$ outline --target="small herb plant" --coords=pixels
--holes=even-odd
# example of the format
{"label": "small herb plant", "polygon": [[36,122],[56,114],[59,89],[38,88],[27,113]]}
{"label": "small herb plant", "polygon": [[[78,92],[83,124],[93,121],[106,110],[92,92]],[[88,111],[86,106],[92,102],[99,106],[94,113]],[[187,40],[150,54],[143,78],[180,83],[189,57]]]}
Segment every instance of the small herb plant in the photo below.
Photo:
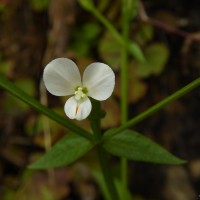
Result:
{"label": "small herb plant", "polygon": [[[101,108],[101,102],[107,99],[111,96],[115,86],[115,72],[112,70],[113,66],[98,62],[90,64],[85,70],[82,77],[76,64],[71,60],[67,58],[57,58],[50,62],[44,69],[43,78],[46,89],[52,94],[56,96],[66,96],[71,95],[64,105],[64,111],[68,117],[65,118],[59,115],[24,92],[2,74],[0,74],[0,86],[38,111],[70,130],[71,133],[66,135],[59,141],[43,156],[38,160],[29,166],[30,169],[46,169],[69,165],[88,153],[91,149],[96,148],[96,152],[99,160],[107,192],[104,198],[110,200],[129,199],[127,186],[128,182],[127,162],[128,160],[149,162],[163,164],[183,164],[187,162],[173,155],[158,144],[137,131],[133,130],[133,126],[145,119],[168,104],[183,96],[200,85],[200,78],[198,78],[173,94],[131,119],[128,119],[128,70],[128,57],[133,55],[136,60],[147,65],[148,61],[137,43],[130,40],[129,35],[130,21],[134,18],[137,8],[137,0],[122,0],[122,34],[118,33],[114,26],[97,10],[91,0],[79,0],[80,5],[99,19],[112,35],[121,47],[121,53],[120,57],[121,63],[121,113],[120,113],[122,121],[121,126],[102,132],[101,124],[101,120],[107,112]],[[118,156],[121,160],[121,176],[116,178],[113,175],[108,155]],[[91,132],[89,132],[75,124],[72,120],[90,120]],[[121,187],[120,195],[116,188],[119,182]]]}

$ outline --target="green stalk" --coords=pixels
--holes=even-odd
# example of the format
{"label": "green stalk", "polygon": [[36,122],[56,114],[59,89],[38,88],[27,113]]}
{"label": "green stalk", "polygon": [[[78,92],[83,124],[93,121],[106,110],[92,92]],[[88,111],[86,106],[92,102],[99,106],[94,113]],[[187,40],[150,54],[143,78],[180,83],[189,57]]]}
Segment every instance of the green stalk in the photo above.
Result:
{"label": "green stalk", "polygon": [[120,44],[124,45],[124,42],[122,37],[121,36],[112,24],[103,16],[95,6],[93,2],[93,0],[78,0],[78,1],[82,7],[90,12],[105,26],[112,34],[115,38]]}
{"label": "green stalk", "polygon": [[101,124],[102,112],[100,102],[93,99],[91,99],[92,103],[92,108],[93,106],[92,112],[89,118],[93,132],[93,134],[95,141],[97,145],[97,150],[99,161],[102,171],[104,179],[105,182],[109,193],[110,199],[117,200],[118,200],[118,196],[117,191],[115,186],[111,169],[109,164],[108,155],[105,151],[101,145],[102,138],[101,131]]}
{"label": "green stalk", "polygon": [[110,199],[115,200],[119,200],[118,194],[115,186],[114,183],[112,172],[109,164],[108,154],[105,151],[99,144],[97,147],[97,148],[99,160],[101,167],[105,182],[108,189],[110,195]]}
{"label": "green stalk", "polygon": [[200,86],[200,78],[198,78],[196,79],[187,85],[171,95],[166,98],[158,103],[154,105],[148,109],[130,120],[118,128],[112,131],[109,131],[109,134],[105,135],[104,139],[110,137],[114,137],[112,136],[116,135],[125,129],[129,128],[133,126],[147,118],[152,115],[156,112],[161,109],[168,104],[169,104],[183,96],[199,86]]}
{"label": "green stalk", "polygon": [[[85,3],[89,4],[89,8],[85,6],[83,6],[83,0],[81,1],[79,0],[84,8],[91,12],[103,25],[109,30],[118,43],[122,45],[130,54],[131,55],[135,57],[138,61],[144,62],[145,59],[143,53],[140,48],[136,43],[131,42],[127,43],[121,35],[112,24],[112,23],[107,20],[92,3],[89,1],[84,2]],[[129,7],[130,10],[133,7]],[[129,11],[133,12],[133,10],[131,10]]]}
{"label": "green stalk", "polygon": [[[126,122],[128,118],[128,80],[129,79],[128,74],[128,52],[126,46],[128,45],[129,35],[129,21],[127,16],[127,12],[125,8],[123,8],[122,15],[123,18],[122,23],[123,23],[122,32],[123,40],[125,41],[126,45],[124,46],[122,46],[121,57],[121,120],[122,124],[126,123]],[[127,0],[123,0],[123,4],[122,7],[126,7]]]}
{"label": "green stalk", "polygon": [[89,118],[92,130],[93,130],[93,133],[94,139],[96,143],[100,142],[102,137],[101,132],[101,111],[102,113],[101,108],[100,101],[98,101],[94,99],[91,98],[92,108],[91,114],[90,114]]}
{"label": "green stalk", "polygon": [[101,21],[102,25],[103,23],[105,27],[111,32],[114,37],[120,44],[125,45],[125,42],[122,37],[115,28],[102,14],[94,7],[93,8],[91,11],[94,16],[100,21]]}
{"label": "green stalk", "polygon": [[[125,43],[126,44],[122,46],[121,57],[121,124],[123,125],[127,122],[128,118],[128,78],[129,80],[128,73],[128,52],[126,47],[128,46],[129,36],[129,15],[128,8],[130,5],[128,4],[128,0],[123,0],[122,3],[122,34],[123,40]],[[127,188],[128,182],[127,178],[128,176],[128,163],[126,158],[121,158],[121,178],[124,189]]]}
{"label": "green stalk", "polygon": [[58,114],[40,103],[32,97],[23,91],[19,88],[13,83],[6,78],[5,77],[1,72],[0,75],[0,87],[1,87],[21,100],[38,111],[42,113],[60,124],[69,129],[75,133],[91,141],[93,141],[93,137],[90,133],[74,124],[70,121],[67,120],[63,117],[59,115]]}

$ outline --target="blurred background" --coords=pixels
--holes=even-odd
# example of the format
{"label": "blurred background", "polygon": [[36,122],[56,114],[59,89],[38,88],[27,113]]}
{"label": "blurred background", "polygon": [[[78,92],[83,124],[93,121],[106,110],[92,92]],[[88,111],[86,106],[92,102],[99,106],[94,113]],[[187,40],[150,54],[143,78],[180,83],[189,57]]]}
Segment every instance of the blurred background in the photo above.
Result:
{"label": "blurred background", "polygon": [[[82,71],[91,62],[98,61],[106,63],[112,67],[117,76],[114,94],[109,100],[102,104],[107,113],[106,117],[102,121],[103,130],[120,125],[120,49],[120,45],[102,23],[89,12],[83,9],[76,0],[0,0],[0,70],[20,88],[46,105],[65,117],[63,108],[66,98],[60,98],[52,96],[43,89],[41,78],[45,65],[53,59],[59,57],[66,57],[74,60]],[[5,91],[1,89],[0,94],[0,200],[99,200],[104,199],[98,185],[99,179],[99,169],[95,152],[91,152],[83,158],[70,166],[48,171],[30,171],[26,167],[40,156],[68,132],[67,130],[26,105]],[[146,62],[140,62],[130,56],[129,61],[129,118],[133,117],[182,87],[196,78],[200,76],[200,5],[198,0],[144,0],[138,2],[138,12],[136,16],[131,22],[130,38],[140,46],[146,58]],[[191,200],[200,199],[200,87],[193,91],[177,101],[169,105],[149,118],[138,124],[134,129],[146,135],[163,146],[175,155],[188,161],[186,165],[176,166],[151,164],[129,161],[129,185],[133,200]],[[97,9],[120,31],[122,26],[121,21],[121,1],[100,0],[94,2]],[[119,161],[116,157],[111,160],[117,172],[119,166]],[[85,120],[77,124],[89,130],[89,123]]]}

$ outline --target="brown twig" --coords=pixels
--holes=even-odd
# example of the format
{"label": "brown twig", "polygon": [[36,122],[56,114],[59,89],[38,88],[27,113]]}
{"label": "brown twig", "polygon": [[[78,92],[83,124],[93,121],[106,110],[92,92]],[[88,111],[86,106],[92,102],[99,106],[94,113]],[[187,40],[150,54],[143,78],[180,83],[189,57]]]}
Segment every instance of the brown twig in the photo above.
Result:
{"label": "brown twig", "polygon": [[200,41],[200,33],[189,33],[185,31],[183,31],[177,28],[163,22],[150,17],[148,15],[145,9],[144,5],[141,0],[139,3],[139,7],[138,12],[140,18],[143,22],[148,23],[159,28],[171,33],[175,34],[184,38],[191,41]]}

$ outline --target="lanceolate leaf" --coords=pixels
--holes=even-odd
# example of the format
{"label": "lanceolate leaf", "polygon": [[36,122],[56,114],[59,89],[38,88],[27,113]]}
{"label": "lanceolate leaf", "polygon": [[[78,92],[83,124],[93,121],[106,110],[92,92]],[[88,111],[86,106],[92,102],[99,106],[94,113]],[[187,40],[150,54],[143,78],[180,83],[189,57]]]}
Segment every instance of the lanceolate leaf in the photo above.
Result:
{"label": "lanceolate leaf", "polygon": [[73,133],[72,133],[67,136],[66,136],[62,139],[49,151],[37,161],[36,162],[29,166],[29,168],[34,169],[42,169],[53,168],[62,166],[67,165],[72,163],[88,152],[94,145],[88,140],[80,136]]}
{"label": "lanceolate leaf", "polygon": [[[112,137],[105,137],[105,140],[103,146],[107,151],[114,155],[126,158],[131,160],[140,161],[150,162],[164,164],[181,164],[185,163],[185,161],[178,158],[173,155],[166,150],[162,147],[148,138],[134,131],[133,131],[127,129],[116,135]],[[107,132],[106,136],[110,132]]]}

